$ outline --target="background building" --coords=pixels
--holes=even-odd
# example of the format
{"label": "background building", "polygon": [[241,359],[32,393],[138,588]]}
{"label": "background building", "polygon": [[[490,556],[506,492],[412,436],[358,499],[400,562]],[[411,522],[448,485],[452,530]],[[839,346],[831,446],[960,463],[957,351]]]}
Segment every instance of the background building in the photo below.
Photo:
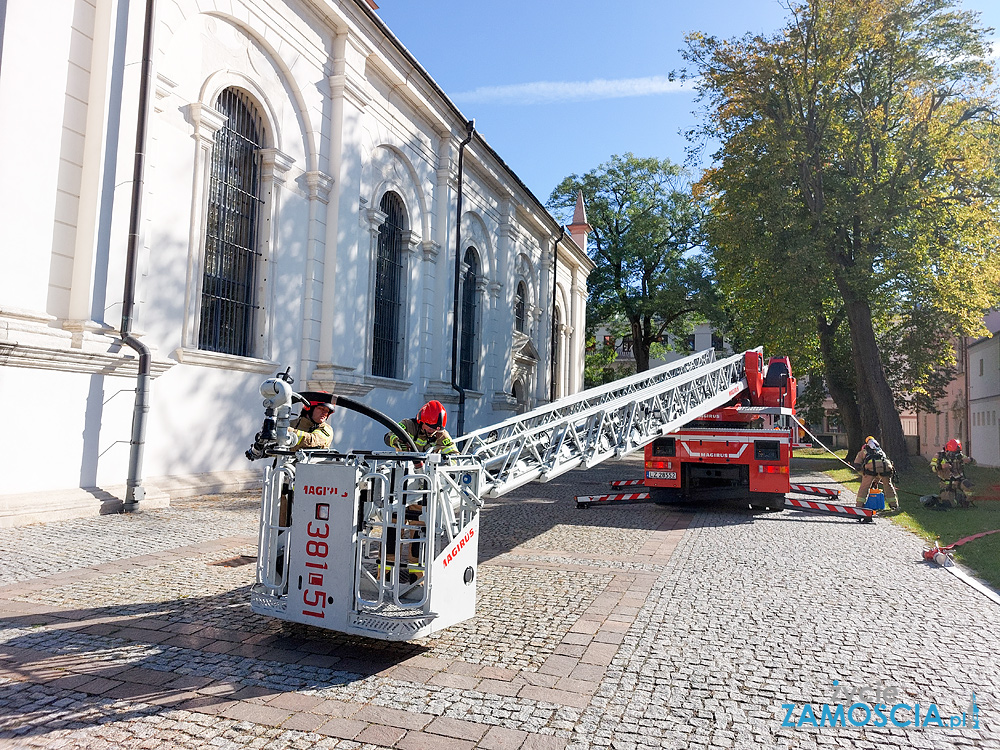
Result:
{"label": "background building", "polygon": [[[131,234],[135,239],[135,306],[128,318],[135,337],[151,351],[152,384],[142,468],[147,505],[163,503],[169,495],[237,488],[255,483],[259,471],[242,457],[262,417],[257,388],[261,380],[289,366],[297,386],[348,394],[401,419],[432,397],[447,403],[454,429],[459,399],[452,373],[453,332],[459,348],[454,377],[465,393],[465,430],[493,423],[551,398],[572,393],[582,386],[586,281],[593,264],[584,254],[585,233],[567,234],[488,144],[468,129],[470,124],[363,0],[160,0],[154,5],[150,66],[142,66],[145,12],[155,4],[121,0],[7,0],[0,52],[0,127],[9,145],[0,197],[4,273],[0,280],[0,386],[11,404],[0,450],[13,468],[0,479],[1,524],[117,509],[127,480],[138,356],[120,337]],[[354,449],[381,447],[381,428],[342,409],[331,418],[337,447]],[[146,130],[144,168],[135,173],[137,133]],[[149,81],[148,116],[140,118],[140,82]],[[133,174],[141,174],[139,210],[132,199]],[[459,227],[455,216],[460,183],[463,200]],[[453,311],[458,273],[457,329]]]}

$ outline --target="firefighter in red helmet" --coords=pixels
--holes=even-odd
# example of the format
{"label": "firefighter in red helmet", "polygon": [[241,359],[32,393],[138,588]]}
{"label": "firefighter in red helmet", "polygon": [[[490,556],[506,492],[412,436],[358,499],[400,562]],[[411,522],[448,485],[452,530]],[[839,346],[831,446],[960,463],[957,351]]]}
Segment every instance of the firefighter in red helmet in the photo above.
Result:
{"label": "firefighter in red helmet", "polygon": [[292,435],[296,438],[296,442],[289,446],[292,450],[307,449],[326,449],[330,447],[333,437],[332,427],[327,423],[327,419],[334,410],[331,393],[323,392],[302,392],[301,396],[306,399],[299,416],[290,426]]}
{"label": "firefighter in red helmet", "polygon": [[932,462],[932,467],[940,482],[940,488],[935,500],[927,503],[929,507],[944,509],[956,506],[966,508],[974,506],[966,491],[971,485],[964,475],[965,466],[976,462],[973,459],[964,455],[961,442],[957,439],[950,439],[936,455]]}
{"label": "firefighter in red helmet", "polygon": [[[402,420],[398,423],[413,440],[419,452],[436,452],[446,456],[458,451],[445,427],[447,422],[447,413],[440,401],[430,400],[420,408],[415,418]],[[392,433],[385,433],[384,442],[397,450],[405,450],[406,446]]]}

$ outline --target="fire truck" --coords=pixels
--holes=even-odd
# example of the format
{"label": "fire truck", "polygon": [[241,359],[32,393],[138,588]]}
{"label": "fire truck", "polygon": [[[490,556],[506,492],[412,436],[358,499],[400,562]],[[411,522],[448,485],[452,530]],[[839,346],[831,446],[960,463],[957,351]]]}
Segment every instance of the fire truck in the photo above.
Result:
{"label": "fire truck", "polygon": [[785,508],[785,496],[790,490],[789,466],[795,434],[794,425],[796,382],[787,357],[770,357],[765,367],[761,350],[743,352],[746,388],[725,405],[702,414],[668,435],[655,439],[645,447],[645,484],[653,501],[662,504],[705,497],[745,500],[756,509],[779,510]]}
{"label": "fire truck", "polygon": [[[256,578],[250,592],[251,609],[260,614],[332,630],[386,640],[408,640],[425,636],[475,615],[480,511],[485,502],[532,481],[548,481],[572,469],[586,469],[610,458],[621,458],[669,434],[675,451],[680,444],[674,430],[724,411],[736,398],[751,392],[760,403],[784,403],[794,396],[794,380],[779,378],[778,390],[786,395],[772,395],[779,366],[772,364],[762,379],[760,349],[718,360],[711,349],[670,364],[570,396],[454,439],[459,451],[442,461],[440,455],[412,451],[295,450],[290,425],[293,407],[310,399],[293,391],[287,371],[261,384],[265,421],[246,457],[252,460],[265,459]],[[391,418],[365,405],[334,393],[330,404],[363,413],[407,441],[408,437]],[[774,437],[769,449],[761,442],[760,451],[777,450],[777,461],[760,460],[752,466],[785,466],[772,492],[788,487],[788,438]],[[665,467],[659,470],[705,484],[710,477]]]}

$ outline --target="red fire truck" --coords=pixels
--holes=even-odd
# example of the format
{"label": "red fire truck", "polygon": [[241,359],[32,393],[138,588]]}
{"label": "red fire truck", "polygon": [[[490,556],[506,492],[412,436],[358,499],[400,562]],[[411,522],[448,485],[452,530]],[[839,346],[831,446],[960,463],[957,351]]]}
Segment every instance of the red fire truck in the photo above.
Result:
{"label": "red fire truck", "polygon": [[792,417],[795,413],[796,383],[787,357],[770,357],[765,368],[762,353],[748,350],[745,355],[746,390],[740,393],[727,405],[707,413],[664,437],[658,438],[645,447],[645,484],[654,502],[664,503],[708,497],[746,499],[753,508],[780,510],[784,507],[785,494],[789,491],[789,466],[794,436]]}

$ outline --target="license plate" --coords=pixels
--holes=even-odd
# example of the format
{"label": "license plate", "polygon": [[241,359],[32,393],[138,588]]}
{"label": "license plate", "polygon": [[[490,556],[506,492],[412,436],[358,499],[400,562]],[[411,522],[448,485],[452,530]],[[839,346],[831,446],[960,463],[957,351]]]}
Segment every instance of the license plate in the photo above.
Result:
{"label": "license plate", "polygon": [[646,477],[650,479],[677,480],[677,473],[670,471],[646,471]]}

